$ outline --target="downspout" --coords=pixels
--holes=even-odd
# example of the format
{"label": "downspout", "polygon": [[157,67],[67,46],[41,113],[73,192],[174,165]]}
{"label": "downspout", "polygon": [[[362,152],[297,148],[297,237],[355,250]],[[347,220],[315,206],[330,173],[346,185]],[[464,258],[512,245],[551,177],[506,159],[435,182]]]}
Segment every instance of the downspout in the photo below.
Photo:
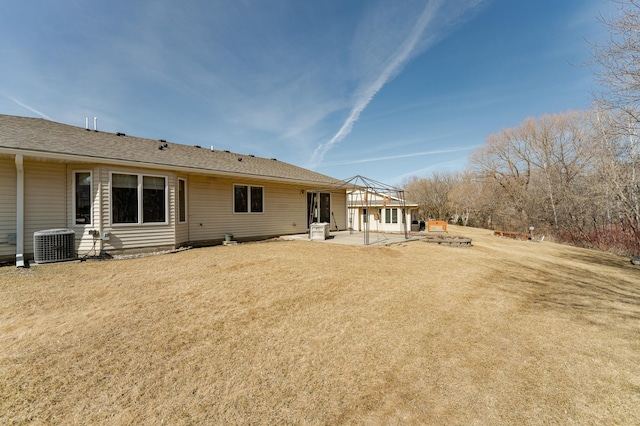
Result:
{"label": "downspout", "polygon": [[16,154],[15,160],[16,166],[16,267],[25,267],[24,254],[24,179],[23,156],[22,154]]}
{"label": "downspout", "polygon": [[[102,167],[100,167],[100,176],[98,180],[98,203],[99,207],[98,212],[98,222],[97,220],[98,228],[98,234],[99,252],[98,256],[102,256],[104,246],[104,242],[102,237],[103,235],[103,207],[102,202],[103,204],[102,192],[103,188],[102,187]],[[94,234],[94,238],[96,238]]]}

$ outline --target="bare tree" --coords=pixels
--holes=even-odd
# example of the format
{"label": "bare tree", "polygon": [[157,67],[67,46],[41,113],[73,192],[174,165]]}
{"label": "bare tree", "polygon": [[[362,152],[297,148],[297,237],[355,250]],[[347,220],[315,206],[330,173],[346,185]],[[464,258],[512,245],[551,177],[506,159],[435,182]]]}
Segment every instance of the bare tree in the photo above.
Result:
{"label": "bare tree", "polygon": [[618,7],[618,14],[610,19],[600,18],[610,31],[606,43],[593,45],[595,73],[603,89],[595,95],[596,107],[590,111],[577,111],[526,119],[516,127],[489,135],[484,146],[472,153],[469,171],[457,174],[436,174],[423,178],[414,178],[406,182],[407,195],[419,204],[424,218],[459,219],[466,225],[472,215],[480,226],[523,230],[532,225],[550,232],[559,239],[577,244],[633,254],[640,254],[640,0],[612,0]]}
{"label": "bare tree", "polygon": [[452,222],[468,226],[474,222],[473,217],[478,218],[481,204],[482,182],[476,175],[470,171],[464,171],[453,176],[451,189],[448,196],[449,204],[452,208]]}
{"label": "bare tree", "polygon": [[503,130],[487,138],[487,144],[472,155],[472,163],[479,176],[483,177],[486,184],[490,181],[498,184],[499,189],[492,192],[496,198],[494,215],[501,219],[502,224],[523,229],[532,225],[552,228],[557,232],[572,233],[578,215],[590,196],[587,187],[588,170],[591,166],[596,138],[588,112],[569,112],[562,114],[546,115],[537,119],[527,118],[516,128]]}
{"label": "bare tree", "polygon": [[449,202],[449,194],[453,186],[454,178],[452,174],[437,172],[428,177],[421,178],[415,177],[411,178],[404,182],[404,187],[407,198],[412,201],[418,203],[422,219],[426,219],[449,220],[452,209]]}
{"label": "bare tree", "polygon": [[639,200],[640,190],[638,180],[638,158],[636,137],[630,134],[620,134],[619,129],[620,118],[605,110],[598,110],[595,125],[598,129],[600,134],[597,156],[598,171],[607,200],[606,212],[612,233],[617,225],[623,233],[630,233],[635,240],[636,251],[640,251],[640,211]]}
{"label": "bare tree", "polygon": [[561,228],[570,229],[572,220],[575,216],[575,208],[584,203],[589,193],[584,187],[584,181],[595,154],[595,146],[597,138],[590,120],[590,112],[575,111],[562,114],[546,115],[537,120],[529,120],[521,127],[522,137],[527,139],[530,143],[531,163],[541,172],[553,217],[553,226],[557,231]]}
{"label": "bare tree", "polygon": [[601,143],[601,153],[606,156],[607,164],[603,170],[613,192],[623,208],[626,224],[633,229],[637,243],[640,250],[640,92],[640,5],[634,0],[611,0],[617,5],[618,15],[611,18],[600,18],[609,31],[607,43],[593,45],[595,73],[603,88],[595,97],[599,112],[599,124],[602,136]]}
{"label": "bare tree", "polygon": [[485,145],[474,152],[471,157],[471,163],[474,171],[478,177],[486,182],[496,183],[501,188],[501,195],[498,199],[495,214],[502,217],[501,221],[506,223],[507,217],[515,220],[520,227],[522,223],[527,223],[531,214],[530,197],[530,187],[532,175],[532,168],[530,152],[530,147],[526,140],[521,137],[521,132],[517,129],[505,129],[488,137]]}
{"label": "bare tree", "polygon": [[640,25],[640,5],[634,0],[609,0],[617,4],[618,16],[610,18],[600,17],[601,22],[609,29],[609,36],[606,43],[592,45],[595,64],[594,74],[604,89],[595,95],[599,106],[604,109],[617,112],[618,122],[618,128],[623,134],[627,132],[630,123],[640,123],[640,117],[638,113],[640,105],[640,69],[638,59],[640,55],[640,41],[639,37]]}

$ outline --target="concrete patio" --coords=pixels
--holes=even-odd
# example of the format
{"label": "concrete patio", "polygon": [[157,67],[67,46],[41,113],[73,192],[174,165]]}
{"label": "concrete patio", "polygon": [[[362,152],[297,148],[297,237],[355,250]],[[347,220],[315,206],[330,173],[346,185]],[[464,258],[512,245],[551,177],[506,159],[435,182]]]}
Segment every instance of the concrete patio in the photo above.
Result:
{"label": "concrete patio", "polygon": [[[365,233],[356,231],[331,231],[327,239],[323,240],[310,240],[309,233],[283,236],[280,238],[287,240],[292,240],[307,241],[315,243],[321,243],[338,244],[360,246],[365,246]],[[394,244],[408,241],[419,240],[421,236],[408,234],[406,240],[404,234],[369,232],[369,246],[376,246]]]}

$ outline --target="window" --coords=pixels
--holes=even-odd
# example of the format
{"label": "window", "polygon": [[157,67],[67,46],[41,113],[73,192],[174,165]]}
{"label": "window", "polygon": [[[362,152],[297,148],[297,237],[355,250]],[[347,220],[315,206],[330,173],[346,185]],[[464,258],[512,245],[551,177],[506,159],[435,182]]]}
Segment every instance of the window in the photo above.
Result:
{"label": "window", "polygon": [[251,205],[251,212],[258,213],[263,213],[263,187],[251,187],[251,195],[250,199]]}
{"label": "window", "polygon": [[331,214],[330,197],[330,193],[320,193],[320,221],[323,223],[331,223]]}
{"label": "window", "polygon": [[243,185],[234,185],[234,213],[262,213],[264,210],[263,201],[263,187]]}
{"label": "window", "polygon": [[234,213],[248,213],[248,186],[234,185]]}
{"label": "window", "polygon": [[112,223],[138,223],[138,204],[137,175],[113,174],[112,177]]}
{"label": "window", "polygon": [[74,172],[74,200],[75,220],[75,224],[80,225],[89,225],[92,223],[91,216],[91,172]]}
{"label": "window", "polygon": [[179,179],[178,182],[179,183],[178,190],[178,201],[179,205],[178,208],[178,212],[179,222],[186,222],[186,181],[183,179]]}
{"label": "window", "polygon": [[398,223],[398,209],[385,208],[385,223]]}
{"label": "window", "polygon": [[134,174],[118,174],[114,173],[112,176],[111,188],[112,204],[112,222],[115,224],[140,224],[140,216],[142,216],[142,223],[166,223],[166,177],[136,175]]}
{"label": "window", "polygon": [[143,223],[161,223],[165,222],[165,178],[161,177],[143,176]]}

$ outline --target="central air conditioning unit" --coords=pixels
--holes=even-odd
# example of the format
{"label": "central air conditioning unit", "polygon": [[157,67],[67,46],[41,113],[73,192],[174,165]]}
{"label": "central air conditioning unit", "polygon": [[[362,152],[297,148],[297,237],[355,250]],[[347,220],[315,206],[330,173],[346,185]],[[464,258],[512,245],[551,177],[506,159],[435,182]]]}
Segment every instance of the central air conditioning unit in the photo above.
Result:
{"label": "central air conditioning unit", "polygon": [[34,232],[34,261],[37,263],[43,263],[76,260],[75,241],[75,231],[67,229],[52,229]]}

